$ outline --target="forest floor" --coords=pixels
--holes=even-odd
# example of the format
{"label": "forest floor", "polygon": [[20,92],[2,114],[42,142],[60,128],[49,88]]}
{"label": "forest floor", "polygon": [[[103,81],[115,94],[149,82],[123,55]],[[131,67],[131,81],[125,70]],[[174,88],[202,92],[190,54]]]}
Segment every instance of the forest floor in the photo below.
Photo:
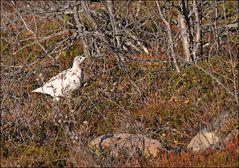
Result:
{"label": "forest floor", "polygon": [[[222,144],[219,149],[210,149],[196,153],[185,150],[189,141],[217,115],[224,111],[236,111],[238,107],[234,98],[230,95],[209,76],[193,65],[184,66],[179,74],[163,63],[137,62],[130,62],[126,65],[133,80],[141,90],[141,97],[131,84],[126,76],[113,62],[100,62],[91,65],[89,61],[84,64],[86,80],[85,86],[73,93],[71,98],[62,100],[55,104],[49,96],[29,92],[38,86],[35,77],[29,76],[22,80],[17,77],[2,79],[2,89],[8,96],[3,99],[3,112],[1,116],[1,167],[10,166],[35,166],[39,167],[52,166],[75,166],[72,160],[87,166],[87,158],[81,157],[82,150],[73,152],[72,138],[67,131],[74,132],[87,149],[90,141],[98,136],[111,133],[121,133],[142,134],[157,140],[171,152],[163,152],[156,158],[148,158],[142,157],[129,159],[126,155],[115,158],[101,155],[97,157],[103,165],[114,166],[208,166],[223,166],[234,167],[238,166],[238,135],[226,144]],[[221,74],[225,77],[231,78],[230,59],[222,58],[212,58],[197,64],[221,78],[216,74]],[[235,117],[225,131],[225,135],[238,128],[238,121]],[[47,80],[60,70],[49,68],[42,72]],[[227,83],[227,87],[232,87],[232,83]]]}

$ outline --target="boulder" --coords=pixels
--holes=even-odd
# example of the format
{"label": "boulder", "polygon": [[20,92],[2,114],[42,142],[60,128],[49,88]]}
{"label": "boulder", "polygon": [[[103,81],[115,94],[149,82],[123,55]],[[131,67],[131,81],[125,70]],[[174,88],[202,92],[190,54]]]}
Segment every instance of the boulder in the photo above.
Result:
{"label": "boulder", "polygon": [[164,150],[162,144],[156,140],[152,139],[140,134],[106,134],[108,135],[103,135],[99,137],[98,137],[90,142],[90,146],[99,154],[99,153],[108,151],[112,156],[118,156],[120,152],[128,152],[126,153],[130,155],[133,156],[136,154],[140,154],[142,156],[150,157],[148,156],[156,157],[159,152],[163,150]]}
{"label": "boulder", "polygon": [[197,151],[204,150],[208,148],[213,145],[217,145],[220,140],[218,136],[213,132],[210,132],[205,129],[200,132],[193,138],[192,139],[188,145],[187,148],[192,150],[193,151]]}

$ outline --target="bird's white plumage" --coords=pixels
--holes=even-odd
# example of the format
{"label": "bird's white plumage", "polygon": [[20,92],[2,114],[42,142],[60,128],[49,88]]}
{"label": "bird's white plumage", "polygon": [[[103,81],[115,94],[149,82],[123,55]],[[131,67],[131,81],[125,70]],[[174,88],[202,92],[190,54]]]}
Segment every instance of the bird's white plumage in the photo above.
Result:
{"label": "bird's white plumage", "polygon": [[57,76],[53,77],[46,83],[41,87],[38,88],[32,91],[32,92],[36,92],[50,95],[51,96],[56,100],[59,100],[60,97],[63,97],[67,95],[74,90],[82,86],[84,78],[83,71],[81,67],[80,68],[80,64],[84,61],[85,57],[81,56],[77,56],[79,57],[75,57],[72,68],[66,70],[58,74]]}

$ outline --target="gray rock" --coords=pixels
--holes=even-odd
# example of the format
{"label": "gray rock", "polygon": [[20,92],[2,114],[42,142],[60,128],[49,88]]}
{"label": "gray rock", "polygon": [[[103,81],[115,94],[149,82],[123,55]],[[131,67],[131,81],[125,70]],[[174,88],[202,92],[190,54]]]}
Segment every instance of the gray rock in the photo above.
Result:
{"label": "gray rock", "polygon": [[190,142],[187,147],[187,148],[192,150],[195,151],[205,150],[206,149],[213,145],[217,145],[219,143],[220,139],[214,132],[210,132],[205,129],[203,130],[196,135]]}
{"label": "gray rock", "polygon": [[160,151],[164,150],[162,144],[156,140],[152,139],[140,134],[109,134],[98,137],[90,142],[90,146],[96,151],[96,154],[100,154],[100,152],[107,151],[113,156],[118,156],[120,152],[120,151],[124,151],[131,155],[132,156],[140,152],[142,155],[147,157],[151,156],[156,157]]}

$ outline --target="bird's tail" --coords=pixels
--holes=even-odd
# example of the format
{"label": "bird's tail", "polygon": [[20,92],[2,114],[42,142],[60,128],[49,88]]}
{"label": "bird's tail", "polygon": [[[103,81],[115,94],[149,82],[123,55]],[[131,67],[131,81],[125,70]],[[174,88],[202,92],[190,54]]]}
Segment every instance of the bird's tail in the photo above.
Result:
{"label": "bird's tail", "polygon": [[30,92],[42,93],[43,89],[42,91],[42,88],[38,88],[32,91]]}

